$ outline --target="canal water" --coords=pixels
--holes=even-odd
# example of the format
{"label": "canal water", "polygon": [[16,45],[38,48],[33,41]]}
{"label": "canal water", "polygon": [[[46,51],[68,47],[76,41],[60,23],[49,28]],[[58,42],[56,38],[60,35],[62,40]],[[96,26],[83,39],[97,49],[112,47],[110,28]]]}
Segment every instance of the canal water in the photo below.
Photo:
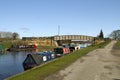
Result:
{"label": "canal water", "polygon": [[25,59],[28,53],[29,54],[33,52],[8,52],[6,53],[0,53],[0,80],[4,80],[4,79],[19,73],[24,71],[22,64]]}

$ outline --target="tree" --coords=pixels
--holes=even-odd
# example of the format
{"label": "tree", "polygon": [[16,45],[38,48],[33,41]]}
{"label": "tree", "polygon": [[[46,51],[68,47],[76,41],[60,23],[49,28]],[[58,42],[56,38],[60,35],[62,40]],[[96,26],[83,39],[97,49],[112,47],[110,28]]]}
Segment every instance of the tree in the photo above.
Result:
{"label": "tree", "polygon": [[116,40],[120,40],[120,30],[114,30],[110,35],[111,38]]}
{"label": "tree", "polygon": [[104,35],[102,30],[102,28],[98,37],[101,39],[104,39]]}
{"label": "tree", "polygon": [[13,38],[13,40],[15,40],[19,38],[19,34],[15,32],[14,32],[12,36]]}

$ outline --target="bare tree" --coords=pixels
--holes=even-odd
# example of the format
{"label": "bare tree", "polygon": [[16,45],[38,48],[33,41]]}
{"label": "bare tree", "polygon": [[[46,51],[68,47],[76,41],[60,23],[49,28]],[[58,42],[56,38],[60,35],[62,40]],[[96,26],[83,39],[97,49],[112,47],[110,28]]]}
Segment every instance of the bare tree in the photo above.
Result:
{"label": "bare tree", "polygon": [[110,35],[111,38],[116,40],[120,40],[120,30],[114,30]]}
{"label": "bare tree", "polygon": [[12,32],[2,32],[4,31],[0,32],[0,37],[3,38],[12,38]]}

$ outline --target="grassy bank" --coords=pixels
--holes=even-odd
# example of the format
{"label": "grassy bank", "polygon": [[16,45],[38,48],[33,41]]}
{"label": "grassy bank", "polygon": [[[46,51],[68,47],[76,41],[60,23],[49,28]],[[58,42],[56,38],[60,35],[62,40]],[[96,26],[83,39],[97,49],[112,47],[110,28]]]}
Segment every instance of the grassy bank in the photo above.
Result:
{"label": "grassy bank", "polygon": [[8,42],[10,41],[6,42],[1,42],[0,45],[1,45],[5,48],[10,48],[12,44],[12,42]]}
{"label": "grassy bank", "polygon": [[7,52],[8,49],[12,46],[13,42],[10,40],[3,40],[5,41],[1,41],[0,44],[0,55],[2,52],[2,54]]}
{"label": "grassy bank", "polygon": [[17,75],[12,77],[6,80],[44,80],[45,77],[49,76],[49,75],[57,72],[62,69],[63,69],[68,66],[79,58],[91,51],[98,48],[102,48],[110,42],[111,41],[107,41],[107,42],[102,43],[98,45],[85,48],[70,54],[57,59],[51,62],[40,67],[35,68],[22,73],[22,74]]}
{"label": "grassy bank", "polygon": [[[8,49],[9,48],[13,45],[16,44],[25,44],[21,41],[13,41],[15,42],[9,41],[3,41],[5,42],[0,42],[0,45],[4,46],[3,47]],[[44,46],[38,45],[40,46],[37,46],[38,51],[48,51],[46,50],[50,51],[54,51],[52,50],[56,47],[54,46]]]}
{"label": "grassy bank", "polygon": [[120,49],[120,41],[116,41],[118,42],[113,46],[113,49]]}

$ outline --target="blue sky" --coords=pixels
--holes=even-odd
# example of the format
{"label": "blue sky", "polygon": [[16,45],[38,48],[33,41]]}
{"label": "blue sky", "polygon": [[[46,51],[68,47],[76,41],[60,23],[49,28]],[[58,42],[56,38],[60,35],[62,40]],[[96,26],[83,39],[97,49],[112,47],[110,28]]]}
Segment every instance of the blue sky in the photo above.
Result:
{"label": "blue sky", "polygon": [[41,36],[49,36],[58,35],[58,26],[60,26],[60,35],[80,35],[97,36],[100,32],[101,28],[102,29],[105,36],[108,36],[113,30],[120,29],[120,0],[0,0],[0,31],[3,31],[16,32],[20,34],[20,37],[31,37],[36,36],[34,37]]}

